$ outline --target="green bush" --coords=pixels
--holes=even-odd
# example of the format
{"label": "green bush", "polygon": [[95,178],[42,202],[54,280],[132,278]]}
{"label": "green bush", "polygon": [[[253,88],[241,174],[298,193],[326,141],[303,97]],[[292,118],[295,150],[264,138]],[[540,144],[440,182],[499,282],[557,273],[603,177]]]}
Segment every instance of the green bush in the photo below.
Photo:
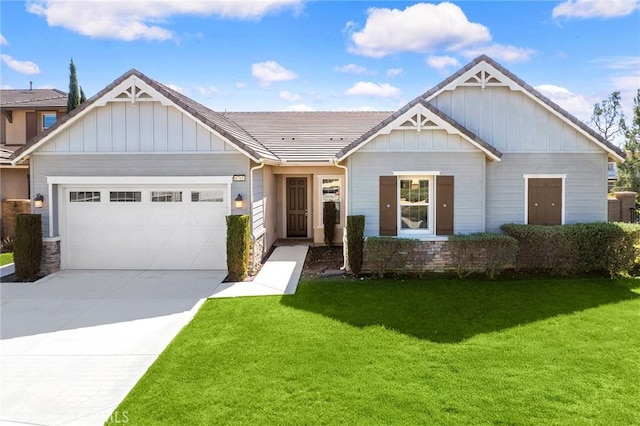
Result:
{"label": "green bush", "polygon": [[463,278],[474,272],[485,272],[489,278],[493,279],[507,268],[515,265],[518,248],[518,240],[507,235],[484,233],[476,233],[467,235],[454,235],[450,237],[448,243],[454,265],[455,271],[459,278]]}
{"label": "green bush", "polygon": [[22,280],[33,280],[39,276],[42,256],[42,226],[40,214],[18,214],[16,217],[15,237],[13,246],[14,254],[15,273],[18,278]]}
{"label": "green bush", "polygon": [[613,276],[619,275],[632,270],[636,258],[638,241],[640,237],[640,225],[634,224],[604,223],[584,223],[558,226],[549,226],[506,224],[501,227],[505,232],[518,240],[520,248],[516,263],[519,269],[532,269],[556,275],[572,275],[596,272],[607,272]]}
{"label": "green bush", "polygon": [[247,276],[248,272],[250,245],[250,219],[248,215],[232,215],[226,216],[227,230],[227,257],[228,281],[241,281]]}
{"label": "green bush", "polygon": [[364,229],[365,223],[365,215],[354,215],[347,217],[347,253],[349,266],[353,274],[357,276],[361,274],[362,270],[363,262]]}
{"label": "green bush", "polygon": [[337,221],[337,211],[336,207],[335,202],[331,201],[327,201],[323,203],[323,215],[324,237],[324,242],[331,248],[333,248],[335,235],[335,229]]}
{"label": "green bush", "polygon": [[416,256],[415,246],[419,241],[405,238],[383,237],[368,237],[366,241],[367,264],[372,273],[377,277],[381,278],[390,273],[405,272],[421,272],[423,265],[418,265],[413,261]]}

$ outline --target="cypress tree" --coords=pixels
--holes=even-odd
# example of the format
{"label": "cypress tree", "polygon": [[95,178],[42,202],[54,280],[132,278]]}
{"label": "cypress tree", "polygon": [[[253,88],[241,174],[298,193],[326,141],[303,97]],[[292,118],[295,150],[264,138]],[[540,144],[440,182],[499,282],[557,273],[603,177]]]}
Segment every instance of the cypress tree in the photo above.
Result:
{"label": "cypress tree", "polygon": [[78,107],[81,103],[80,92],[76,72],[76,68],[72,58],[71,58],[69,69],[70,73],[69,78],[69,91],[68,96],[67,113]]}

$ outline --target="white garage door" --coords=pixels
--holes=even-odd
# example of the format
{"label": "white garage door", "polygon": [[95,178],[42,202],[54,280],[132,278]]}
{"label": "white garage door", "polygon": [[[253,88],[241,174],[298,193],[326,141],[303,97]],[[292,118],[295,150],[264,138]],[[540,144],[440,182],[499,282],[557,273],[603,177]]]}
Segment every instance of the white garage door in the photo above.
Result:
{"label": "white garage door", "polygon": [[63,206],[61,217],[62,246],[64,267],[71,269],[226,269],[226,215],[230,213],[227,185],[200,187],[141,187],[132,185],[115,187],[84,187],[68,186],[62,188]]}

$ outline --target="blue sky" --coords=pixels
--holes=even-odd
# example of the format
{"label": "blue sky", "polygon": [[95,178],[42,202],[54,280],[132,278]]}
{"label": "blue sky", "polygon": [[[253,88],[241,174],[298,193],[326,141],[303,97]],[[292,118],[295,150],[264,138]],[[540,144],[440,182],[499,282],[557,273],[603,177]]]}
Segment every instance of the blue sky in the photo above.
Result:
{"label": "blue sky", "polygon": [[486,1],[447,2],[262,0],[258,1],[92,1],[1,1],[1,49],[2,59],[0,85],[4,88],[27,88],[31,80],[35,87],[55,87],[67,91],[69,59],[74,58],[80,83],[89,97],[132,67],[216,110],[395,110],[442,80],[481,53],[486,53],[584,121],[590,117],[592,104],[621,89],[626,112],[630,114],[631,100],[640,83],[640,0]]}

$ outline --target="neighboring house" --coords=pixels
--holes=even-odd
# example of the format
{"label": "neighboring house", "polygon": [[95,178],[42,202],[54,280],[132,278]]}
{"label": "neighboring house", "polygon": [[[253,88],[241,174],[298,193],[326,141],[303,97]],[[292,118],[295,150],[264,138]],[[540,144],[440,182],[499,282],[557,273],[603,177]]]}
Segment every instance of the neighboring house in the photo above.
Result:
{"label": "neighboring house", "polygon": [[[0,94],[0,200],[30,199],[29,168],[26,164],[12,166],[8,159],[15,150],[23,146],[31,139],[55,123],[58,117],[66,113],[67,101],[67,94],[56,89],[25,89],[11,90],[1,89]],[[6,233],[6,222],[3,221],[3,237]],[[4,214],[11,210],[5,207],[0,217]]]}
{"label": "neighboring house", "polygon": [[608,172],[607,176],[608,182],[608,192],[612,191],[617,181],[618,176],[618,172],[617,163],[613,162],[609,162],[608,165]]}
{"label": "neighboring house", "polygon": [[607,221],[607,162],[624,160],[622,152],[490,58],[483,55],[396,112],[273,112],[217,113],[132,69],[14,154],[13,164],[30,160],[32,193],[45,193],[42,224],[48,252],[61,251],[61,268],[226,269],[225,214],[250,214],[254,262],[258,262],[278,238],[306,238],[322,244],[322,201],[337,201],[339,209],[337,241],[342,241],[346,215],[366,215],[366,236],[385,235],[443,241],[451,233],[498,232],[504,222],[552,224]]}

